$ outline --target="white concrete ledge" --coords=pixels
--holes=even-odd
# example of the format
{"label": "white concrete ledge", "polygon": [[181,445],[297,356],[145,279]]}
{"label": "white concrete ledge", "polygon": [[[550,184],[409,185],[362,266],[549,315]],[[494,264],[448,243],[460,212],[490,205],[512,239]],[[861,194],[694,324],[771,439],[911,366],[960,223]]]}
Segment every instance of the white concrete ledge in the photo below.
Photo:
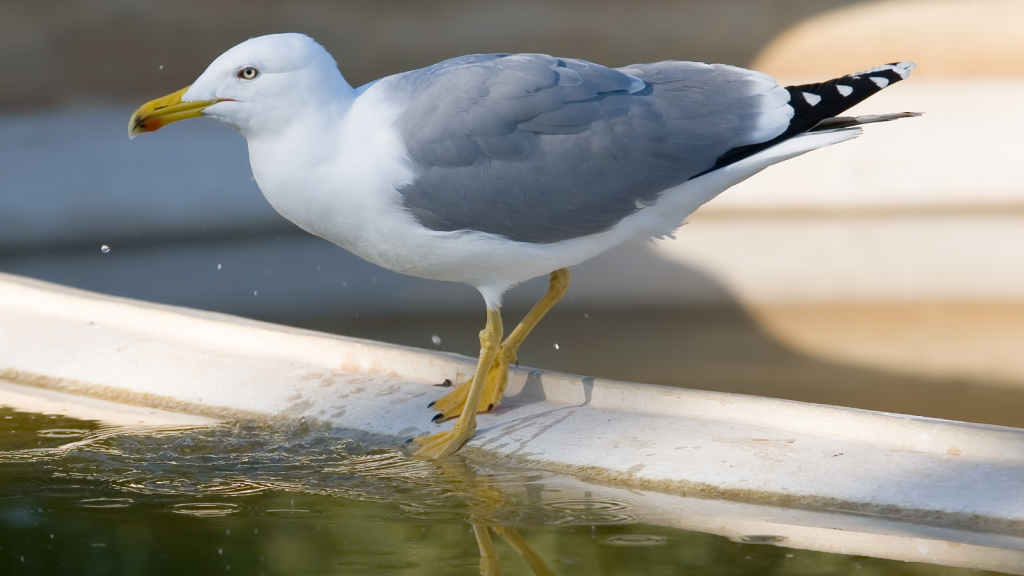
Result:
{"label": "white concrete ledge", "polygon": [[[524,369],[514,370],[505,401],[496,413],[480,416],[478,434],[463,451],[476,462],[500,462],[570,474],[586,481],[622,485],[645,497],[652,510],[666,510],[664,497],[691,511],[664,523],[699,529],[692,508],[726,506],[748,523],[755,514],[734,512],[748,505],[784,506],[792,511],[773,514],[775,526],[795,524],[793,546],[1011,571],[1024,567],[1024,430],[962,423],[754,397],[601,380]],[[427,404],[447,391],[430,384],[467,377],[473,362],[462,357],[314,333],[215,314],[106,297],[11,276],[0,276],[0,378],[21,386],[20,393],[30,395],[33,387],[215,418],[304,418],[351,430],[369,440],[392,442],[435,430]],[[953,549],[915,543],[918,538],[965,544],[966,557]],[[830,540],[819,533],[856,530],[859,540],[848,535]],[[905,545],[879,540],[884,534],[905,534]],[[693,498],[722,498],[718,504]]]}

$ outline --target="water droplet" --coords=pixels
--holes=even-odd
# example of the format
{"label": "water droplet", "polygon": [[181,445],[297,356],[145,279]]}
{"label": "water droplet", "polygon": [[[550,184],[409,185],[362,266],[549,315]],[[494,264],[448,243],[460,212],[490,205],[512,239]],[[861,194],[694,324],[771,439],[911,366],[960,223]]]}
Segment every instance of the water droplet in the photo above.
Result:
{"label": "water droplet", "polygon": [[254,291],[254,295],[255,297],[258,293],[257,291]]}
{"label": "water droplet", "polygon": [[584,313],[583,316],[585,319],[589,319],[589,315],[588,313]]}
{"label": "water droplet", "polygon": [[554,349],[558,350],[559,348],[559,344],[555,343],[554,345]]}
{"label": "water droplet", "polygon": [[109,253],[110,251],[110,247],[107,245],[102,245],[101,247],[101,251],[104,253]]}
{"label": "water droplet", "polygon": [[221,548],[218,549],[218,554],[221,555],[223,555],[223,549]]}
{"label": "water droplet", "polygon": [[439,336],[435,334],[436,335],[432,335],[431,339],[432,343],[436,346],[440,346],[442,341],[440,337]]}
{"label": "water droplet", "polygon": [[218,263],[217,265],[217,269],[220,270],[222,269],[222,264]]}
{"label": "water droplet", "polygon": [[159,65],[159,70],[163,70],[164,69],[164,65]]}

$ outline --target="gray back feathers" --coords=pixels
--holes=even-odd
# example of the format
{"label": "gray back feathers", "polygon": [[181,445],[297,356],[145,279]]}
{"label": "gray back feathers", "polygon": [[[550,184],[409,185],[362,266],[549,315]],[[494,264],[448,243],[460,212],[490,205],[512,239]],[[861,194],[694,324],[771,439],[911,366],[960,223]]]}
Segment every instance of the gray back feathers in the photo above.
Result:
{"label": "gray back feathers", "polygon": [[465,56],[387,79],[387,87],[405,107],[397,123],[419,177],[400,191],[408,208],[423,226],[444,231],[468,229],[498,234],[517,241],[548,243],[605,231],[642,207],[656,202],[660,193],[713,167],[717,158],[732,148],[770,140],[785,131],[792,114],[788,93],[764,75],[734,67],[686,62],[663,62],[615,70],[584,61],[534,54]]}

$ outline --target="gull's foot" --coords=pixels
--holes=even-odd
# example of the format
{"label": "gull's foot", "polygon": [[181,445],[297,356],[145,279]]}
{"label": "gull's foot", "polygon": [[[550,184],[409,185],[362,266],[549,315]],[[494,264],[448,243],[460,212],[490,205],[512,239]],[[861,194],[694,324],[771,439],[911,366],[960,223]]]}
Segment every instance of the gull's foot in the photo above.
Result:
{"label": "gull's foot", "polygon": [[[508,381],[509,361],[500,350],[486,377],[485,386],[478,404],[478,412],[487,412],[493,410],[500,402]],[[441,412],[434,416],[432,421],[438,423],[457,417],[461,414],[465,406],[471,382],[467,381],[443,397],[434,402],[429,406]]]}
{"label": "gull's foot", "polygon": [[438,458],[449,456],[459,450],[466,441],[473,437],[475,430],[475,424],[471,424],[467,427],[460,426],[461,422],[457,422],[453,429],[412,439],[411,443],[420,446],[415,450],[414,455],[423,457]]}
{"label": "gull's foot", "polygon": [[442,413],[434,417],[434,421],[438,421],[446,414],[457,408],[459,412],[453,415],[461,414],[461,408],[465,403],[472,380],[462,383],[446,395],[431,403],[428,407],[434,408]]}

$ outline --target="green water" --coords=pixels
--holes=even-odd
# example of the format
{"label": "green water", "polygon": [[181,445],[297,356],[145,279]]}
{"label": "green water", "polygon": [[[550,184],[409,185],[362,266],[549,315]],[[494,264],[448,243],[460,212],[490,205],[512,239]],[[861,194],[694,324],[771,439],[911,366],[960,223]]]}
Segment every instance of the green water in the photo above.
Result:
{"label": "green water", "polygon": [[533,482],[539,491],[545,474],[492,468],[482,471],[458,459],[441,463],[413,459],[399,449],[375,449],[344,438],[339,432],[300,425],[272,428],[237,424],[198,429],[119,428],[60,416],[26,413],[0,407],[0,575],[129,575],[480,574],[482,569],[475,529],[490,535],[501,564],[483,567],[492,574],[533,574],[529,560],[540,574],[627,575],[685,574],[704,575],[937,575],[992,574],[980,571],[805,551],[769,545],[735,542],[719,536],[646,524],[627,502],[578,501],[507,496],[509,483],[517,482],[517,493],[530,494]]}

